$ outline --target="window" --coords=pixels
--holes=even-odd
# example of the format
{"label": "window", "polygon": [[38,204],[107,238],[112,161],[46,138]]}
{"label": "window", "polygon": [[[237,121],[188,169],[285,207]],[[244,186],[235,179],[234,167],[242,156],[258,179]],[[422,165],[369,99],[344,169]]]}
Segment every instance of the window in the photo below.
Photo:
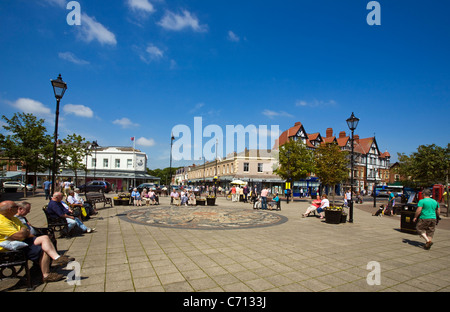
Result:
{"label": "window", "polygon": [[248,172],[249,170],[249,163],[244,163],[244,167],[243,170],[244,172]]}
{"label": "window", "polygon": [[96,167],[96,158],[92,158],[91,162],[91,166],[94,167]]}
{"label": "window", "polygon": [[132,168],[133,164],[132,159],[127,159],[127,168]]}
{"label": "window", "polygon": [[258,163],[258,172],[263,172],[263,163]]}
{"label": "window", "polygon": [[108,159],[104,158],[106,159],[103,159],[103,167],[106,168],[108,167]]}
{"label": "window", "polygon": [[115,159],[115,168],[120,168],[120,159]]}

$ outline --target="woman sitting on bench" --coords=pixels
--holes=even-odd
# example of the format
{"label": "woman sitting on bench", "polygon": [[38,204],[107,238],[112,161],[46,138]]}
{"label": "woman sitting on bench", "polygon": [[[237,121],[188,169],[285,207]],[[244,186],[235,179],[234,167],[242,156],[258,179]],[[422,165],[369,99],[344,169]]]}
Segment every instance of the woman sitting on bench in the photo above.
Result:
{"label": "woman sitting on bench", "polygon": [[309,216],[310,213],[314,211],[315,212],[317,208],[319,208],[321,205],[321,200],[319,195],[317,195],[316,199],[312,201],[311,205],[309,206],[304,214],[302,214],[302,217],[306,217]]}

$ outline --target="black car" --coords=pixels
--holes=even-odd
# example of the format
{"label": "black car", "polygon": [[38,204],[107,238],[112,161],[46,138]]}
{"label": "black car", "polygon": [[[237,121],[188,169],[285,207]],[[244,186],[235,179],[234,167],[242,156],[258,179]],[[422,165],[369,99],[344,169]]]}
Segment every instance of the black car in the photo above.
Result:
{"label": "black car", "polygon": [[107,193],[113,190],[110,183],[105,181],[99,181],[93,180],[95,181],[90,181],[86,184],[81,185],[79,186],[80,192],[98,192]]}

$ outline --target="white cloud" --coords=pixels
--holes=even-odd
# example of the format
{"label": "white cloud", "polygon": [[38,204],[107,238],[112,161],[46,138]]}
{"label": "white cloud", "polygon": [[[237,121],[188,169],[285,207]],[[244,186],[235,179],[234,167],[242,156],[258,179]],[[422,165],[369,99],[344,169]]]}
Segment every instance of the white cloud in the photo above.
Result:
{"label": "white cloud", "polygon": [[135,11],[143,11],[147,13],[151,13],[155,12],[155,10],[152,4],[147,0],[128,0],[127,3],[130,8],[131,9]]}
{"label": "white cloud", "polygon": [[155,145],[156,144],[154,140],[155,139],[148,139],[144,137],[140,137],[136,142],[138,145],[150,147]]}
{"label": "white cloud", "polygon": [[89,42],[96,40],[102,45],[106,44],[116,46],[117,42],[115,35],[104,26],[100,23],[96,21],[94,17],[91,17],[84,13],[82,13],[81,18],[81,26],[75,27],[80,30],[79,36],[81,40]]}
{"label": "white cloud", "polygon": [[192,16],[190,12],[186,10],[183,10],[182,15],[176,14],[172,12],[167,11],[163,18],[157,24],[164,28],[168,30],[178,31],[182,30],[186,28],[190,28],[196,32],[203,32],[207,31],[207,25],[200,25],[198,19],[194,16]]}
{"label": "white cloud", "polygon": [[133,47],[137,52],[139,55],[140,59],[144,62],[148,64],[153,61],[157,61],[163,58],[164,56],[164,51],[152,44],[150,44],[145,48],[144,52],[141,48],[137,47]]}
{"label": "white cloud", "polygon": [[59,58],[70,62],[79,65],[86,65],[90,64],[89,62],[79,58],[71,52],[62,52],[58,53]]}
{"label": "white cloud", "polygon": [[235,42],[239,42],[240,40],[239,36],[237,36],[234,32],[230,30],[229,32],[228,30],[228,35],[227,39],[230,41]]}
{"label": "white cloud", "polygon": [[73,114],[80,117],[92,118],[94,116],[93,112],[89,107],[82,105],[81,105],[68,104],[63,107],[63,112],[66,114]]}
{"label": "white cloud", "polygon": [[274,111],[266,109],[261,113],[264,115],[270,118],[279,117],[294,117],[294,116],[286,112],[282,111]]}
{"label": "white cloud", "polygon": [[40,102],[32,99],[26,98],[20,98],[14,102],[11,103],[12,106],[24,112],[25,113],[31,113],[37,116],[50,116],[51,114],[51,110],[43,104]]}
{"label": "white cloud", "polygon": [[203,107],[205,106],[205,104],[201,102],[199,103],[197,103],[189,112],[189,113],[193,113],[199,110]]}
{"label": "white cloud", "polygon": [[113,124],[119,125],[123,128],[137,127],[140,125],[136,123],[134,123],[129,119],[125,117],[122,118],[114,121],[113,120]]}
{"label": "white cloud", "polygon": [[333,106],[337,104],[338,103],[334,100],[330,100],[326,101],[314,99],[315,100],[309,101],[301,100],[297,100],[295,104],[296,106],[305,107],[316,107],[329,106]]}
{"label": "white cloud", "polygon": [[66,6],[67,1],[65,0],[44,0],[44,2],[46,2],[50,4],[51,5],[53,5],[58,6],[62,8],[65,8]]}

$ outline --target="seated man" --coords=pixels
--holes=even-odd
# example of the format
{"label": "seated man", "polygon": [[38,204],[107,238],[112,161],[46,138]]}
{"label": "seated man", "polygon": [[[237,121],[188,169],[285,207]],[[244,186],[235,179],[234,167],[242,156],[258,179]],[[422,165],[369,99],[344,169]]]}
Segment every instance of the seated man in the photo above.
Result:
{"label": "seated man", "polygon": [[[78,207],[78,213],[74,213],[72,210],[73,215],[82,219],[83,220],[88,220],[90,217],[91,213],[89,209],[84,205],[85,204],[75,197],[75,193],[73,190],[69,190],[68,193],[67,198],[67,202],[66,202],[74,211],[74,208]],[[84,211],[81,210],[84,209]]]}
{"label": "seated man", "polygon": [[67,208],[65,208],[62,202],[63,194],[60,192],[55,192],[52,198],[47,207],[47,211],[50,217],[55,218],[61,217],[66,219],[69,228],[69,232],[76,226],[80,228],[83,232],[90,233],[96,230],[87,227],[83,224],[81,220],[73,216]]}
{"label": "seated man", "polygon": [[180,196],[178,192],[174,189],[173,190],[171,194],[170,193],[171,199],[171,204],[173,203],[178,206],[179,206],[181,201],[180,200]]}
{"label": "seated man", "polygon": [[[50,272],[50,266],[52,259],[54,264],[66,266],[72,259],[58,254],[54,246],[48,236],[44,235],[37,237],[30,233],[30,230],[19,219],[13,216],[18,213],[18,206],[12,201],[4,201],[0,203],[0,242],[9,241],[21,241],[29,245],[22,249],[25,253],[28,259],[34,262],[38,262],[41,269],[43,281],[44,283],[60,281],[65,277],[61,274]],[[4,252],[8,250],[0,246],[0,252]]]}
{"label": "seated man", "polygon": [[75,201],[82,204],[85,208],[89,216],[90,215],[94,215],[98,214],[98,213],[94,207],[92,207],[90,203],[84,201],[80,194],[80,189],[75,187],[73,196]]}
{"label": "seated man", "polygon": [[[35,236],[40,236],[44,234],[41,229],[33,227],[28,221],[26,217],[29,213],[31,209],[31,205],[30,203],[25,201],[22,201],[17,203],[18,209],[18,213],[14,216],[17,218],[26,226],[27,226],[30,231],[31,234]],[[57,243],[56,239],[54,235],[48,235],[56,250]]]}

